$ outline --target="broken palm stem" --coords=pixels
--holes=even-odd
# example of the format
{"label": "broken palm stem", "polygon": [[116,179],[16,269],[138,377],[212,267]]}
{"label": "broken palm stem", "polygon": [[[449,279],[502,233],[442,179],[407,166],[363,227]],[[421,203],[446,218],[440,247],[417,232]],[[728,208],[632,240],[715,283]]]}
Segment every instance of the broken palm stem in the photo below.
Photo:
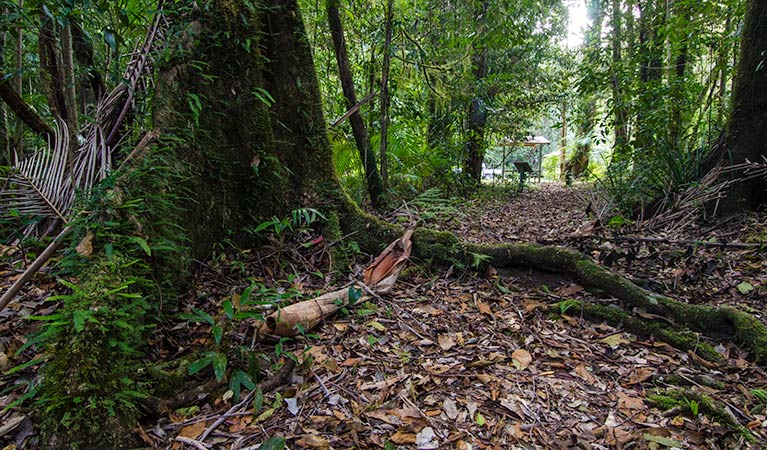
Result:
{"label": "broken palm stem", "polygon": [[410,255],[412,245],[411,238],[414,230],[410,228],[404,231],[403,236],[390,244],[364,272],[364,280],[348,287],[324,294],[316,298],[293,304],[283,308],[267,316],[259,328],[258,335],[274,335],[282,337],[295,336],[306,330],[311,329],[322,321],[342,308],[358,302],[363,302],[391,290]]}
{"label": "broken palm stem", "polygon": [[329,126],[329,128],[333,128],[344,122],[347,119],[361,108],[364,104],[368,102],[374,98],[376,94],[375,92],[371,92],[365,97],[332,123]]}
{"label": "broken palm stem", "polygon": [[64,241],[64,239],[73,228],[67,225],[49,244],[44,250],[24,272],[20,278],[16,280],[13,284],[0,298],[0,312],[4,309],[22,288],[38,271],[50,258],[58,249]]}

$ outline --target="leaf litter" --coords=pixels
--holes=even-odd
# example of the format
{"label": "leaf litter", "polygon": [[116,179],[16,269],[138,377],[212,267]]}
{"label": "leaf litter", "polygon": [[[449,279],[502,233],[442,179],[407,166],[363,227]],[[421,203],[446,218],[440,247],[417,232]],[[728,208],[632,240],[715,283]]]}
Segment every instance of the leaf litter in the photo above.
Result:
{"label": "leaf litter", "polygon": [[[154,448],[192,448],[214,421],[224,419],[205,439],[203,448],[252,449],[276,436],[285,437],[288,448],[329,449],[357,448],[556,449],[763,448],[767,443],[767,399],[757,394],[767,387],[767,375],[731,343],[716,346],[726,361],[716,365],[651,338],[632,335],[615,326],[585,321],[574,307],[559,316],[549,314],[548,305],[567,299],[612,303],[566,276],[523,269],[491,271],[480,276],[451,267],[432,273],[413,271],[385,295],[362,308],[332,318],[311,333],[281,343],[282,355],[293,353],[303,361],[288,382],[234,414],[225,414],[235,402],[226,392],[211,392],[194,402],[200,407],[144,424],[137,433]],[[608,242],[602,234],[572,237],[590,218],[585,214],[583,186],[570,190],[553,184],[505,200],[494,197],[472,203],[460,224],[448,222],[441,224],[469,240],[492,243],[516,239],[571,245],[603,262],[613,252],[612,268],[657,291],[683,300],[736,304],[758,315],[764,310],[765,255],[756,251],[629,242]],[[196,293],[185,298],[183,308],[199,307],[213,313],[223,301],[238,295],[245,275],[266,281],[278,273],[254,252],[246,275],[232,265],[211,263],[196,279]],[[25,361],[14,356],[32,325],[22,316],[51,312],[44,299],[58,288],[41,273],[23,300],[0,318],[0,350],[12,367]],[[699,410],[694,416],[689,408],[658,409],[651,396],[676,389],[681,383],[692,392],[712,398],[753,440]],[[6,448],[35,448],[34,427],[29,408],[12,408],[0,414],[0,444]],[[206,346],[210,335],[203,325],[179,324],[164,331],[162,358],[171,358]],[[724,232],[733,241],[764,230],[765,216],[755,215],[703,233],[701,228],[687,231],[689,239],[721,239]],[[36,378],[35,366],[0,377],[0,402],[7,406],[27,392],[24,381]],[[325,279],[306,274],[294,278],[289,288],[309,294],[324,288]],[[282,361],[284,356],[274,355],[274,343],[262,343],[252,350],[267,360]],[[246,326],[231,331],[231,339],[246,342],[252,331]],[[320,264],[305,254],[302,261]],[[14,272],[5,270],[6,285]]]}

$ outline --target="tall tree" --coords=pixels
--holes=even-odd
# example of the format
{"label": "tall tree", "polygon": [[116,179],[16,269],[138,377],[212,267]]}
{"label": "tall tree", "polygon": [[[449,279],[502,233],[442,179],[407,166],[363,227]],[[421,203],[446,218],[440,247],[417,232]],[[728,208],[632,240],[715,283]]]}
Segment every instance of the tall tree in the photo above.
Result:
{"label": "tall tree", "polygon": [[[377,208],[381,207],[383,203],[383,187],[381,179],[378,173],[375,154],[371,148],[368,132],[358,109],[349,118],[358,152],[363,165],[364,174],[372,205]],[[338,0],[328,0],[327,5],[327,14],[335,51],[336,59],[344,95],[347,101],[348,109],[357,106],[357,101],[351,67],[349,61],[344,33],[338,7]]]}
{"label": "tall tree", "polygon": [[382,77],[381,78],[381,102],[380,125],[381,129],[380,140],[381,176],[384,190],[388,189],[388,160],[387,156],[388,148],[389,110],[390,105],[389,82],[391,59],[391,46],[393,30],[393,20],[394,16],[393,5],[393,0],[387,0],[385,27],[385,36],[383,50]]}
{"label": "tall tree", "polygon": [[488,117],[486,93],[484,85],[488,72],[487,49],[484,41],[485,25],[487,18],[488,0],[478,0],[474,2],[473,22],[476,29],[477,36],[471,47],[471,66],[472,80],[471,97],[467,114],[468,118],[466,130],[466,150],[463,170],[476,182],[481,181],[485,147],[485,129]]}
{"label": "tall tree", "polygon": [[[743,26],[738,67],[734,82],[732,110],[726,131],[725,148],[729,154],[727,158],[736,163],[747,161],[764,162],[763,158],[767,157],[767,90],[767,2],[760,0],[749,0]],[[754,208],[765,203],[767,183],[764,179],[755,178],[749,181],[735,184],[729,194],[725,207],[731,211]]]}
{"label": "tall tree", "polygon": [[597,118],[597,82],[594,78],[598,71],[601,34],[604,14],[604,0],[589,0],[587,4],[587,12],[589,20],[589,26],[585,33],[585,37],[582,49],[583,54],[580,73],[585,74],[579,83],[577,106],[578,133],[575,150],[568,161],[565,170],[575,179],[581,178],[585,174],[588,167],[593,140],[593,135]]}
{"label": "tall tree", "polygon": [[629,116],[626,95],[626,81],[622,48],[623,40],[623,14],[620,0],[612,0],[611,15],[611,53],[612,57],[610,69],[612,92],[612,102],[611,107],[613,115],[614,133],[614,161],[620,163],[627,161],[630,157],[628,145],[629,141],[629,135],[628,126]]}

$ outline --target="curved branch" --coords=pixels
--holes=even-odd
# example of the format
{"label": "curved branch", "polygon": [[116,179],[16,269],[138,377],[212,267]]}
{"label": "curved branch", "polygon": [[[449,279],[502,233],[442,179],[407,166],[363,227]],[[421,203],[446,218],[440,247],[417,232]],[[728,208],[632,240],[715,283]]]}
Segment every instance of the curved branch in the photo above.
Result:
{"label": "curved branch", "polygon": [[4,73],[0,72],[0,88],[0,98],[7,104],[17,117],[18,117],[35,132],[40,135],[49,142],[52,142],[54,134],[52,128],[45,123],[23,99],[19,95],[10,84]]}

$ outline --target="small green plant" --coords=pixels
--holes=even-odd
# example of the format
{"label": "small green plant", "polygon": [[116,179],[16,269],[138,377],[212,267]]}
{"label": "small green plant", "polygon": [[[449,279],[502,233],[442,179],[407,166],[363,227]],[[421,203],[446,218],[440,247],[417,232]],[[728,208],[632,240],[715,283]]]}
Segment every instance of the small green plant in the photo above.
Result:
{"label": "small green plant", "polygon": [[608,227],[615,229],[621,228],[625,226],[633,225],[634,221],[626,218],[621,215],[613,215],[609,220],[607,224]]}
{"label": "small green plant", "polygon": [[484,254],[477,253],[471,252],[470,255],[472,256],[472,260],[471,267],[474,269],[479,269],[482,264],[491,259],[491,256]]}
{"label": "small green plant", "polygon": [[692,415],[697,418],[699,414],[699,405],[697,401],[695,400],[687,400],[688,406]]}
{"label": "small green plant", "polygon": [[310,226],[320,219],[327,220],[325,216],[314,208],[299,208],[291,212],[291,214],[280,219],[274,216],[270,219],[259,224],[253,229],[248,231],[253,234],[257,235],[265,231],[269,231],[278,236],[305,228]]}
{"label": "small green plant", "polygon": [[560,313],[560,315],[565,315],[568,310],[572,308],[580,305],[580,302],[576,300],[570,299],[571,300],[566,300],[562,302],[557,303]]}

